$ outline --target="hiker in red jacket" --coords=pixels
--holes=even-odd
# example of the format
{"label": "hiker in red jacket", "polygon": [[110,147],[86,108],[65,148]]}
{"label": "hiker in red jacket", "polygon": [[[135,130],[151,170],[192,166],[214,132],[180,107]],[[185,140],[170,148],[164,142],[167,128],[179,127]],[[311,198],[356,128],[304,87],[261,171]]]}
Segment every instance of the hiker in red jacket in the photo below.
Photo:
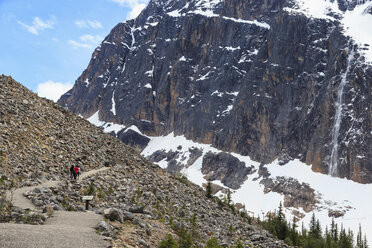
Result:
{"label": "hiker in red jacket", "polygon": [[80,172],[80,168],[78,164],[77,166],[74,167],[74,179],[77,179],[75,178],[79,179]]}

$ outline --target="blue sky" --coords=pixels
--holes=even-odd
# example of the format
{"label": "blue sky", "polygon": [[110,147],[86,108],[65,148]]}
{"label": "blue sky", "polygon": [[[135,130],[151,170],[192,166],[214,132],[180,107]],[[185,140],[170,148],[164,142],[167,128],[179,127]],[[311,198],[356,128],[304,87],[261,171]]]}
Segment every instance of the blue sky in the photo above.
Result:
{"label": "blue sky", "polygon": [[0,74],[10,75],[16,80],[40,95],[55,100],[64,92],[68,90],[86,67],[94,50],[116,24],[122,21],[133,18],[146,6],[149,0],[0,0],[0,30],[1,34],[0,45]]}

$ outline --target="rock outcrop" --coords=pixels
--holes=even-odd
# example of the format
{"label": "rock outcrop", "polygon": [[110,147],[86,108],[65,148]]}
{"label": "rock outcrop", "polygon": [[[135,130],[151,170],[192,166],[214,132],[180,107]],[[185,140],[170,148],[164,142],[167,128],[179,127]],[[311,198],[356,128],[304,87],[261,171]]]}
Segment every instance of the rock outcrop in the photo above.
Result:
{"label": "rock outcrop", "polygon": [[296,209],[302,208],[306,212],[310,212],[314,210],[318,201],[319,196],[317,196],[314,190],[308,185],[304,183],[300,183],[296,180],[292,178],[277,177],[275,180],[268,178],[261,180],[261,182],[265,187],[265,194],[271,191],[279,193],[285,196],[283,204],[285,208],[298,208]]}
{"label": "rock outcrop", "polygon": [[[59,103],[64,107],[87,118],[98,112],[100,120],[129,126],[134,125],[147,135],[159,136],[173,132],[177,135],[184,135],[193,141],[211,144],[223,151],[233,151],[264,163],[268,163],[276,159],[289,160],[297,158],[310,165],[315,171],[348,178],[361,183],[372,183],[372,159],[371,110],[372,68],[365,61],[362,50],[369,48],[357,45],[345,34],[338,13],[328,13],[329,18],[312,18],[297,11],[296,1],[275,0],[265,1],[232,0],[226,1],[190,1],[180,0],[162,1],[152,0],[138,18],[118,24],[95,51],[87,68],[77,80],[73,88],[60,98]],[[353,10],[358,1],[337,0],[340,11]]]}
{"label": "rock outcrop", "polygon": [[238,189],[241,185],[246,180],[248,175],[254,173],[254,166],[246,167],[245,163],[241,161],[235,157],[227,153],[218,153],[220,154],[207,153],[203,158],[202,167],[201,171],[205,175],[206,179],[213,181],[218,180],[226,186],[232,189]]}

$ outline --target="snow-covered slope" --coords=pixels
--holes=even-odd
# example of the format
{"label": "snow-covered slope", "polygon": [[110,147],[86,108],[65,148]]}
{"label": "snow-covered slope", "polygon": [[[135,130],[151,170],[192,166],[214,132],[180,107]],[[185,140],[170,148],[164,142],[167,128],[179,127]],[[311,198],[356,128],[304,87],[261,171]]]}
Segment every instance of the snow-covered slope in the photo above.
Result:
{"label": "snow-covered slope", "polygon": [[372,27],[371,29],[372,21],[372,1],[368,0],[367,1],[355,0],[346,1],[346,5],[351,5],[354,7],[348,7],[345,12],[341,10],[338,2],[334,0],[333,1],[327,0],[296,0],[295,5],[291,8],[285,8],[286,11],[295,14],[303,14],[309,17],[315,18],[328,19],[333,21],[338,20],[342,23],[346,35],[351,36],[354,41],[364,50],[364,54],[367,62],[372,63]]}
{"label": "snow-covered slope", "polygon": [[[271,175],[267,177],[275,180],[283,176],[288,182],[291,178],[297,180],[300,184],[305,183],[315,190],[317,198],[314,211],[306,212],[301,208],[299,209],[291,207],[285,210],[288,220],[291,220],[294,213],[298,211],[304,216],[300,221],[308,225],[313,212],[320,219],[324,231],[327,224],[329,227],[332,219],[329,215],[332,211],[338,211],[344,215],[335,219],[336,223],[352,230],[357,233],[360,223],[367,236],[368,240],[372,241],[372,214],[370,207],[372,204],[372,184],[360,184],[350,180],[337,178],[322,174],[313,172],[309,166],[297,160],[294,160],[284,165],[279,165],[281,161],[275,161],[271,164],[263,165]],[[279,206],[280,202],[284,202],[284,196],[278,193],[271,191],[265,193],[265,187],[261,182],[263,176],[259,174],[260,163],[253,161],[247,156],[243,156],[232,153],[236,158],[245,163],[246,167],[254,166],[255,172],[248,177],[238,190],[233,190],[232,197],[234,202],[244,204],[247,210],[253,215],[262,217],[264,213],[272,211]],[[196,148],[203,150],[203,155],[191,165],[180,172],[193,182],[201,186],[207,182],[201,171],[202,166],[203,156],[209,152],[216,153],[222,152],[206,144],[195,143],[181,136],[174,136],[172,132],[171,134],[161,137],[152,137],[148,147],[142,151],[142,155],[148,157],[157,151],[161,150],[166,151],[180,151],[179,160],[187,161],[190,155],[189,150]],[[166,158],[157,163],[164,168],[168,166]],[[211,181],[214,183],[226,187],[219,181]],[[297,212],[295,216],[299,216]]]}

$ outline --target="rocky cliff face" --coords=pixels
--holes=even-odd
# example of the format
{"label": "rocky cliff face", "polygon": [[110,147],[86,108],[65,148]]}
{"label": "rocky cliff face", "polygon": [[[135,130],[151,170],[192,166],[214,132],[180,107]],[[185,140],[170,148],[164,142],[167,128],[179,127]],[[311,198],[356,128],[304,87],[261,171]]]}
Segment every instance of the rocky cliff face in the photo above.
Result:
{"label": "rocky cliff face", "polygon": [[[99,214],[105,213],[105,217],[113,221],[114,229],[108,223],[100,223],[99,230],[111,239],[114,247],[157,247],[160,241],[168,233],[175,235],[174,231],[182,225],[188,230],[196,230],[200,238],[194,240],[201,244],[213,234],[223,243],[229,246],[241,239],[245,246],[270,247],[274,248],[289,247],[281,241],[276,240],[253,221],[250,225],[248,219],[233,213],[227,206],[219,206],[216,200],[208,199],[203,189],[184,178],[175,178],[141,156],[132,149],[88,122],[48,100],[40,98],[10,78],[2,75],[0,81],[0,200],[6,186],[14,182],[15,186],[36,185],[49,179],[61,181],[57,187],[45,188],[37,188],[31,192],[25,193],[41,211],[49,206],[57,210],[79,211],[85,208],[80,196],[87,194],[96,196],[91,202],[93,211]],[[109,168],[85,179],[71,182],[69,178],[69,168],[71,164],[80,164],[83,171],[88,171],[94,168],[105,166]],[[225,227],[230,224],[231,230]]]}
{"label": "rocky cliff face", "polygon": [[[372,183],[372,161],[371,109],[372,69],[363,54],[369,45],[358,44],[344,34],[346,28],[342,24],[343,12],[370,2],[340,0],[326,3],[335,4],[337,11],[328,11],[323,18],[313,18],[300,9],[306,2],[299,0],[293,1],[277,0],[259,1],[237,0],[221,1],[217,0],[189,1],[180,0],[160,1],[152,0],[138,18],[117,25],[94,52],[88,67],[78,79],[72,90],[63,95],[59,101],[62,106],[87,118],[98,112],[100,121],[122,124],[128,127],[135,124],[145,135],[158,136],[173,132],[197,142],[212,144],[216,148],[249,156],[258,162],[269,163],[276,159],[284,162],[297,158],[311,166],[315,171],[354,180],[363,183]],[[137,144],[132,138],[128,142],[142,148],[144,140]],[[363,13],[369,16],[368,5]]]}

